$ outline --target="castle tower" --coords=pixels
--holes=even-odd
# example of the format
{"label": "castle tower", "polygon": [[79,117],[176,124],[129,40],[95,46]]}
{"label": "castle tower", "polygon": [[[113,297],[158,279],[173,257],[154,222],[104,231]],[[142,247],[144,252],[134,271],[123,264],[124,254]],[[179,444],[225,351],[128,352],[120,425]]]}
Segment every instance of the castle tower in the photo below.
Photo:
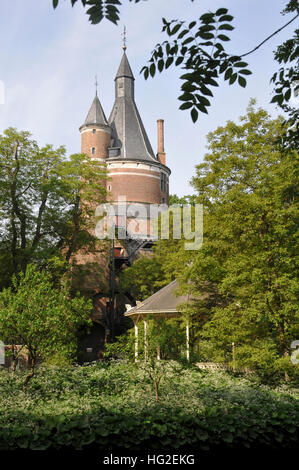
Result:
{"label": "castle tower", "polygon": [[[169,204],[169,180],[170,170],[165,164],[163,121],[158,121],[159,148],[164,150],[156,156],[153,151],[141,118],[135,102],[135,80],[125,50],[115,78],[115,102],[108,121],[112,129],[111,140],[111,145],[108,151],[108,157],[107,161],[108,173],[111,179],[107,188],[111,201],[116,201],[120,197],[126,197],[127,205],[136,204],[141,204],[146,207],[149,215],[149,204]],[[149,232],[149,226],[145,229]]]}
{"label": "castle tower", "polygon": [[[151,204],[169,204],[169,178],[171,171],[166,165],[166,156],[164,148],[164,123],[163,119],[158,119],[158,152],[155,156],[135,102],[135,80],[124,48],[124,52],[115,79],[115,100],[108,122],[97,95],[94,99],[84,124],[80,127],[82,147],[82,152],[92,158],[107,164],[108,179],[107,184],[107,197],[110,202],[115,204],[120,200],[124,200],[127,208],[137,204],[141,205],[146,211],[145,219],[133,214],[126,222],[139,219],[140,235],[148,236],[150,231],[149,218]],[[116,214],[115,225],[122,226],[121,217],[125,210],[118,211],[119,206],[116,205]]]}
{"label": "castle tower", "polygon": [[[117,312],[124,310],[124,305],[129,302],[128,298],[121,299],[120,293],[115,292],[114,285],[116,268],[120,269],[123,265],[132,263],[137,254],[152,247],[153,240],[149,239],[150,231],[150,224],[149,217],[151,204],[168,205],[169,201],[169,178],[171,171],[166,165],[166,156],[164,146],[164,123],[163,119],[158,119],[158,143],[157,154],[154,153],[135,102],[135,80],[126,53],[126,46],[115,78],[115,101],[108,121],[99,100],[97,92],[84,123],[80,128],[81,138],[81,151],[90,158],[107,165],[108,178],[106,183],[107,198],[115,207],[115,225],[124,227],[122,222],[123,212],[118,204],[120,198],[125,201],[125,209],[129,209],[138,204],[145,209],[142,216],[127,211],[126,237],[123,243],[111,241],[110,253],[84,253],[77,263],[84,265],[88,263],[97,267],[86,279],[85,284],[88,288],[89,293],[93,292],[94,308],[94,327],[90,335],[84,339],[84,347],[94,352],[99,358],[99,348],[96,344],[99,336],[98,329],[100,324],[105,330],[105,337],[113,336],[114,325],[119,321]],[[132,221],[140,228],[140,240],[130,236]],[[103,286],[102,271],[109,280],[110,286]],[[92,360],[96,357],[91,357],[84,360]]]}
{"label": "castle tower", "polygon": [[81,152],[87,155],[91,158],[103,162],[105,162],[108,156],[108,147],[110,146],[111,134],[111,129],[108,123],[104,112],[101,105],[101,104],[96,91],[96,95],[84,123],[80,128],[81,138]]}

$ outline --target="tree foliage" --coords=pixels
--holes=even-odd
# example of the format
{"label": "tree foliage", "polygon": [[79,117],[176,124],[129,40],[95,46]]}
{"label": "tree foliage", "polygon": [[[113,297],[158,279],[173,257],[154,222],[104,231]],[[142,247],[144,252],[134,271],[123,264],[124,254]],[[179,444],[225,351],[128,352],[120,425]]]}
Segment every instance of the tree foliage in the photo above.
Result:
{"label": "tree foliage", "polygon": [[34,373],[35,367],[38,361],[57,352],[69,356],[75,355],[77,345],[76,337],[79,327],[90,323],[89,317],[92,311],[92,305],[91,301],[79,296],[71,297],[69,291],[69,287],[66,282],[62,283],[60,289],[53,288],[51,276],[44,271],[40,271],[33,265],[28,265],[25,273],[20,273],[18,277],[14,276],[12,282],[12,287],[3,290],[0,294],[0,337],[6,344],[23,345],[28,354],[31,370],[25,381],[25,387]]}
{"label": "tree foliage", "polygon": [[[116,25],[120,19],[118,6],[122,6],[122,2],[119,0],[81,0],[83,7],[87,7],[86,13],[89,17],[89,21],[93,24],[97,24],[101,22],[104,18],[110,21]],[[54,9],[58,6],[60,0],[52,0]],[[79,1],[77,0],[70,0],[72,7]],[[130,2],[138,3],[145,0],[127,0]]]}
{"label": "tree foliage", "polygon": [[[195,323],[195,331],[200,342],[200,353],[203,360],[223,361],[232,365],[232,342],[235,346],[235,365],[268,371],[268,377],[275,373],[281,376],[283,370],[289,373],[295,372],[290,360],[290,344],[298,337],[299,309],[298,270],[298,153],[294,150],[285,148],[277,143],[284,130],[283,118],[272,119],[266,111],[259,109],[251,101],[246,115],[240,118],[240,123],[229,122],[208,135],[208,151],[202,164],[198,165],[192,183],[197,193],[197,202],[204,205],[204,239],[202,249],[194,251],[185,250],[184,240],[161,240],[157,243],[154,256],[162,268],[162,280],[166,283],[176,277],[180,282],[182,293],[191,293],[196,300],[194,304],[195,313],[199,319]],[[147,277],[140,272],[137,283],[147,285]]]}
{"label": "tree foliage", "polygon": [[[297,28],[294,33],[292,38],[290,38],[279,46],[275,52],[274,58],[281,66],[279,70],[272,76],[271,81],[274,85],[274,95],[271,102],[276,103],[287,113],[289,117],[286,123],[287,127],[287,131],[283,136],[282,141],[283,145],[296,149],[298,148],[299,120],[299,108],[290,106],[289,102],[292,96],[296,97],[299,96],[299,29]],[[298,17],[299,8],[297,0],[291,0],[283,12],[284,14],[296,12]]]}
{"label": "tree foliage", "polygon": [[67,160],[64,147],[55,149],[51,146],[39,147],[28,132],[20,132],[10,127],[0,137],[0,213],[1,217],[0,234],[0,286],[7,285],[12,275],[20,270],[25,271],[28,264],[34,262],[41,266],[45,266],[49,260],[55,258],[69,262],[74,254],[83,247],[88,245],[91,250],[95,242],[92,232],[95,224],[93,216],[95,206],[105,200],[105,188],[98,181],[104,181],[106,170],[93,161],[87,160],[83,154],[74,154]]}
{"label": "tree foliage", "polygon": [[204,327],[203,336],[211,341],[215,350],[222,351],[222,360],[231,357],[231,342],[235,343],[239,359],[245,363],[260,350],[261,342],[265,341],[269,351],[274,349],[279,357],[289,357],[291,341],[298,336],[298,305],[299,301],[298,280],[298,153],[291,150],[285,151],[275,145],[275,141],[283,131],[281,119],[272,120],[264,110],[255,110],[251,103],[246,116],[242,117],[240,124],[229,122],[208,136],[210,153],[205,156],[204,163],[197,166],[197,173],[192,182],[198,194],[198,201],[206,207],[204,242],[203,248],[194,255],[193,262],[185,271],[186,279],[194,283],[195,291],[199,294],[208,282],[216,287],[222,301],[212,309],[210,319]]}
{"label": "tree foliage", "polygon": [[140,256],[134,263],[133,265],[127,268],[120,273],[120,290],[125,293],[128,292],[137,300],[141,301],[153,294],[154,294],[161,284],[161,278],[163,278],[161,260],[157,259],[156,257]]}
{"label": "tree foliage", "polygon": [[248,64],[237,55],[231,55],[225,52],[223,44],[231,39],[227,35],[227,31],[232,31],[234,28],[231,23],[233,19],[226,8],[220,8],[215,12],[204,13],[199,19],[188,24],[182,21],[168,21],[163,18],[163,30],[172,40],[157,45],[150,60],[151,66],[145,66],[142,70],[146,79],[150,76],[154,77],[157,69],[161,72],[173,64],[182,68],[185,72],[180,78],[183,82],[181,88],[183,92],[178,98],[183,102],[179,109],[185,110],[189,108],[193,122],[197,120],[199,112],[208,113],[207,109],[210,105],[210,100],[206,97],[214,97],[210,87],[217,87],[220,75],[224,75],[224,80],[228,80],[230,85],[236,82],[242,87],[246,86],[246,76],[252,73],[247,69]]}

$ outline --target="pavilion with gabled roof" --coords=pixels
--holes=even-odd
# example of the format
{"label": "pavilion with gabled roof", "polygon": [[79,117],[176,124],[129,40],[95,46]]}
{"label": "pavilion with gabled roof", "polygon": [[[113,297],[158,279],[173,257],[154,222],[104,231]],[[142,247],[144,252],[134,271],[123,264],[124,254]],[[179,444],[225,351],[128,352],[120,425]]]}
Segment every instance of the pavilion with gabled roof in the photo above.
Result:
{"label": "pavilion with gabled roof", "polygon": [[[182,315],[181,305],[190,302],[190,294],[181,295],[177,295],[178,285],[177,279],[170,283],[146,299],[142,302],[138,302],[136,307],[129,308],[125,314],[125,315],[133,320],[135,329],[135,361],[138,361],[138,349],[139,343],[138,338],[139,324],[142,320],[144,324],[144,339],[145,357],[147,357],[148,349],[148,319],[150,316],[167,319],[174,318],[180,318]],[[190,326],[188,321],[186,321],[186,357],[189,362],[190,359]],[[160,350],[158,347],[157,354],[157,359],[160,359]]]}

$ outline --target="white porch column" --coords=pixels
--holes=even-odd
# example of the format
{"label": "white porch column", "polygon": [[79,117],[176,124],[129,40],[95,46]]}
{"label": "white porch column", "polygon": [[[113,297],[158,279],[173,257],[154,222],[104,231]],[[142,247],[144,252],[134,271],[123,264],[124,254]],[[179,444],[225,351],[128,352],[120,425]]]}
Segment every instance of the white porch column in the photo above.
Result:
{"label": "white porch column", "polygon": [[145,359],[147,362],[148,356],[148,321],[146,320],[144,320],[144,345]]}
{"label": "white porch column", "polygon": [[186,358],[189,363],[190,360],[190,330],[189,323],[187,320],[186,329]]}
{"label": "white porch column", "polygon": [[136,321],[135,326],[135,362],[139,361],[138,360],[138,324]]}

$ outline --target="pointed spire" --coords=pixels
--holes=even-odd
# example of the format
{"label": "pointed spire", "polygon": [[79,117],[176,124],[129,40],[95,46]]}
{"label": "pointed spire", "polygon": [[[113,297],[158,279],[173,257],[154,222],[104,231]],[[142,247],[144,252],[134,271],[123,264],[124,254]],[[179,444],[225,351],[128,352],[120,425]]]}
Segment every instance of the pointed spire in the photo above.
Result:
{"label": "pointed spire", "polygon": [[88,125],[97,124],[108,126],[108,123],[104,112],[100,102],[96,90],[96,95],[86,118],[84,125]]}
{"label": "pointed spire", "polygon": [[140,116],[134,98],[134,78],[125,50],[115,79],[115,102],[109,118],[109,123],[112,130],[112,137],[114,140],[114,146],[120,149],[120,157],[139,160],[145,160],[156,161],[153,151]]}
{"label": "pointed spire", "polygon": [[130,66],[125,50],[124,51],[123,56],[117,73],[115,79],[123,77],[131,78],[131,79],[135,80],[135,79]]}

